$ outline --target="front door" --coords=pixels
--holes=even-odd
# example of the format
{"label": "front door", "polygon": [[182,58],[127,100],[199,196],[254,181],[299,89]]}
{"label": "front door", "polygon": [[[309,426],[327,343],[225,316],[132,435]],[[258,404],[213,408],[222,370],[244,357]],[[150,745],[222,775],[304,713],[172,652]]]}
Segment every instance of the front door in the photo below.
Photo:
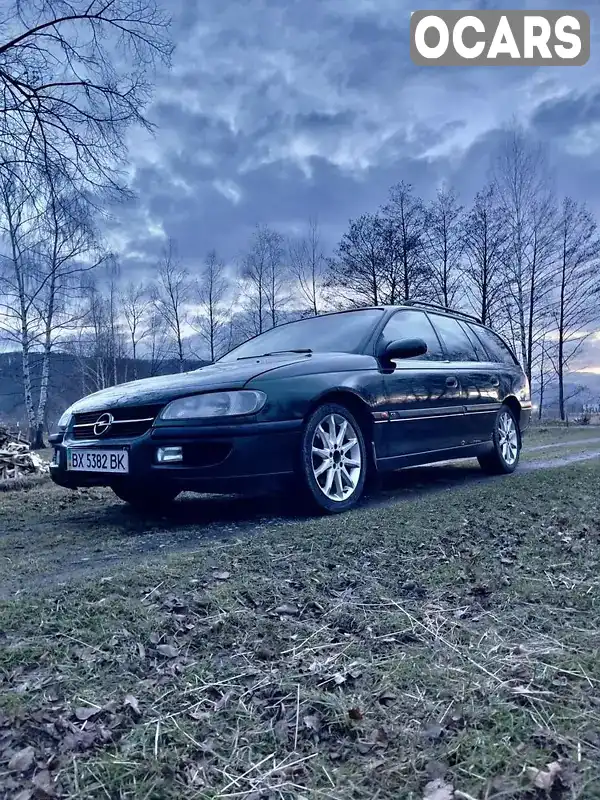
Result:
{"label": "front door", "polygon": [[383,426],[382,447],[377,457],[384,459],[433,452],[461,446],[461,432],[464,422],[463,390],[458,373],[447,362],[439,339],[426,314],[422,311],[404,309],[394,314],[383,329],[378,347],[382,347],[395,340],[414,338],[424,339],[429,351],[423,356],[396,361],[393,370],[385,370],[384,375],[387,420],[379,423]]}

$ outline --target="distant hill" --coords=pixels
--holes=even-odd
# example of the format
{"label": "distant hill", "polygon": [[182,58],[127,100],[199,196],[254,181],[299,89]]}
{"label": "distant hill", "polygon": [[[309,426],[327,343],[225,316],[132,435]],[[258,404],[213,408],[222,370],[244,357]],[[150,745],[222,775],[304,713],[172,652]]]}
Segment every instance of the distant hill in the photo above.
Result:
{"label": "distant hill", "polygon": [[[96,366],[92,359],[80,359],[72,354],[54,353],[51,357],[51,363],[48,410],[48,418],[49,428],[53,425],[67,407],[80,398],[102,387],[95,379]],[[26,417],[23,399],[22,366],[20,352],[0,353],[0,420],[11,425],[17,424],[26,427]],[[119,359],[117,373],[119,384],[133,380],[136,373],[138,379],[159,375],[165,375],[179,372],[179,362],[175,360],[166,360],[152,372],[151,363],[145,360]],[[33,394],[35,403],[39,394],[41,360],[34,357],[32,361],[33,373]],[[185,370],[197,369],[209,362],[196,360],[184,361]]]}
{"label": "distant hill", "polygon": [[[600,405],[600,374],[577,372],[571,372],[566,377],[564,390],[568,413],[572,416],[581,412],[583,405]],[[544,405],[545,415],[551,418],[558,416],[559,406],[558,384],[554,383],[545,388]],[[535,384],[533,385],[534,402],[537,403],[539,398]]]}

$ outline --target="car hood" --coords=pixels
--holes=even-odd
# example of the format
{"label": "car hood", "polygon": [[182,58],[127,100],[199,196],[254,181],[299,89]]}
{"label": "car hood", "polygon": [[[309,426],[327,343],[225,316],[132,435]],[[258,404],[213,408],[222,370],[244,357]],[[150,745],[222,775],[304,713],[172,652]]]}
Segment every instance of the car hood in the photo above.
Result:
{"label": "car hood", "polygon": [[163,376],[139,380],[111,387],[92,394],[76,402],[69,410],[74,413],[101,411],[117,407],[160,404],[197,392],[242,388],[247,382],[266,372],[306,359],[306,355],[292,354],[281,356],[212,364],[190,372]]}

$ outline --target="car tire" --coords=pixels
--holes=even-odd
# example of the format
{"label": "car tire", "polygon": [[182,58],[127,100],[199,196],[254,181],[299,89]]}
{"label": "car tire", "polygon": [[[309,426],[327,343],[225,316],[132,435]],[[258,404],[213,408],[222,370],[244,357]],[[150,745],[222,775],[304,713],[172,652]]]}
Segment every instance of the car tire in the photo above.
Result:
{"label": "car tire", "polygon": [[514,472],[519,462],[522,444],[519,425],[513,412],[507,405],[503,405],[496,416],[492,438],[494,449],[490,452],[478,457],[479,464],[486,473],[494,475],[507,474]]}
{"label": "car tire", "polygon": [[153,512],[159,511],[167,508],[176,498],[180,492],[173,488],[141,486],[124,482],[112,485],[112,490],[119,499],[129,504],[138,511]]}
{"label": "car tire", "polygon": [[345,406],[333,403],[320,406],[311,415],[304,426],[301,445],[300,482],[303,489],[303,495],[307,500],[312,511],[331,514],[344,512],[355,506],[363,494],[368,465],[367,455],[363,433],[355,417]]}

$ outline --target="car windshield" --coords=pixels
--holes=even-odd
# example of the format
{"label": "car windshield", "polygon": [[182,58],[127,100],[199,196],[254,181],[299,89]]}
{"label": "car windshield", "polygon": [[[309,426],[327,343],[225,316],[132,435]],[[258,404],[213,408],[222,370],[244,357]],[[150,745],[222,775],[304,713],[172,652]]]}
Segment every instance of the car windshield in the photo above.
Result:
{"label": "car windshield", "polygon": [[220,359],[221,363],[266,355],[293,352],[305,353],[314,352],[353,352],[357,349],[381,316],[382,309],[366,309],[303,319],[274,328],[239,346]]}

